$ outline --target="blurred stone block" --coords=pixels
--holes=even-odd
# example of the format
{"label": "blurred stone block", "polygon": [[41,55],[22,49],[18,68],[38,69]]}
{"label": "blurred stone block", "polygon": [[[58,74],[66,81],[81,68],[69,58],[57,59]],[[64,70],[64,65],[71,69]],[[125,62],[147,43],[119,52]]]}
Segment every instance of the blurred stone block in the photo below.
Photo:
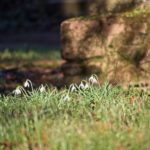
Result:
{"label": "blurred stone block", "polygon": [[76,62],[68,62],[66,63],[61,66],[61,70],[63,71],[64,75],[72,76],[73,75],[78,75],[82,73],[83,73],[83,69],[81,64]]}
{"label": "blurred stone block", "polygon": [[101,32],[101,24],[99,20],[97,20],[89,18],[73,18],[75,19],[70,19],[63,22],[62,21],[61,28],[61,50],[62,58],[66,59],[67,60],[82,60],[93,57],[97,56],[101,56],[104,55],[104,49],[102,45]]}
{"label": "blurred stone block", "polygon": [[93,74],[99,75],[102,82],[107,80],[115,84],[118,83],[125,84],[133,81],[150,80],[150,19],[149,21],[150,14],[150,10],[148,9],[139,8],[134,10],[127,12],[115,14],[108,14],[104,16],[88,17],[70,19],[65,21],[61,25],[61,31],[62,51],[61,49],[62,56],[67,62],[67,67],[63,71],[65,75],[66,81],[68,76],[71,81],[71,77],[75,82],[76,76],[82,75],[87,76]]}
{"label": "blurred stone block", "polygon": [[147,5],[149,4],[149,0],[93,0],[91,4],[90,2],[89,9],[90,14],[101,14],[108,13],[108,12],[112,13],[116,12],[115,13],[127,11],[133,9],[137,6],[142,5],[142,4]]}

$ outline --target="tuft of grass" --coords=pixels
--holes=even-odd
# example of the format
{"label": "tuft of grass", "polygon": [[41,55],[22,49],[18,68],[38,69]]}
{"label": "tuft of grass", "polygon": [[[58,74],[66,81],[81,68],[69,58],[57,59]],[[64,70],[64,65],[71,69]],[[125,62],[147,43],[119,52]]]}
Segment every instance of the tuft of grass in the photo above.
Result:
{"label": "tuft of grass", "polygon": [[17,68],[15,67],[24,68],[29,68],[33,66],[45,67],[54,66],[58,66],[58,62],[59,62],[61,58],[59,50],[44,50],[34,49],[24,50],[22,49],[18,50],[14,50],[6,49],[2,51],[0,51],[0,67],[5,69],[8,68]]}
{"label": "tuft of grass", "polygon": [[[45,85],[43,90],[39,89],[31,90],[32,91],[25,90],[22,95],[18,95],[0,96],[0,149],[12,148],[16,150],[36,149],[49,150],[47,149],[58,150],[98,150],[103,149],[107,150],[124,149],[148,150],[150,146],[150,103],[150,96],[146,93],[142,93],[133,89],[125,90],[118,86],[113,87],[107,82],[103,85],[93,84],[88,81],[84,81],[81,86],[74,85],[67,89],[58,90],[54,88],[47,89]],[[86,82],[89,86],[87,88],[83,88]]]}
{"label": "tuft of grass", "polygon": [[4,50],[0,52],[0,60],[11,60],[13,59],[14,61],[17,60],[15,61],[20,60],[29,60],[27,61],[33,60],[31,61],[36,60],[50,59],[55,60],[60,59],[60,55],[58,50],[36,50],[38,49],[34,50],[36,49],[22,50],[23,49],[19,50],[15,50],[5,49]]}

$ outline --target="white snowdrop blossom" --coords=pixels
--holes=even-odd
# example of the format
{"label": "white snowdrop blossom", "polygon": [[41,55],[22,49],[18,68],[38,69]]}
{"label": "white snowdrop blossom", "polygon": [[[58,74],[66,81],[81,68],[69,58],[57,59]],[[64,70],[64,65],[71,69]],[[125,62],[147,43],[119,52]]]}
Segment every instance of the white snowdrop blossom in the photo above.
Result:
{"label": "white snowdrop blossom", "polygon": [[84,85],[84,89],[88,89],[89,88],[89,84],[87,83]]}
{"label": "white snowdrop blossom", "polygon": [[21,89],[18,87],[12,92],[16,95],[20,95],[21,93]]}
{"label": "white snowdrop blossom", "polygon": [[40,90],[41,93],[45,92],[46,90],[45,86],[42,85],[44,84],[42,84],[39,90]]}
{"label": "white snowdrop blossom", "polygon": [[76,88],[74,84],[71,84],[70,87],[70,91],[72,92],[76,91]]}
{"label": "white snowdrop blossom", "polygon": [[32,87],[31,88],[33,91],[33,86],[31,80],[27,79],[24,83],[23,86],[26,88]]}
{"label": "white snowdrop blossom", "polygon": [[31,87],[30,86],[30,84],[28,80],[27,79],[24,83],[24,87],[27,88]]}
{"label": "white snowdrop blossom", "polygon": [[93,75],[89,78],[89,82],[93,84],[98,84],[98,81],[94,75]]}
{"label": "white snowdrop blossom", "polygon": [[89,88],[89,85],[86,81],[85,83],[82,81],[79,86],[79,88],[85,90]]}
{"label": "white snowdrop blossom", "polygon": [[70,101],[71,98],[70,98],[68,94],[62,99],[65,101]]}
{"label": "white snowdrop blossom", "polygon": [[81,82],[79,86],[80,89],[85,89],[85,86],[83,82]]}

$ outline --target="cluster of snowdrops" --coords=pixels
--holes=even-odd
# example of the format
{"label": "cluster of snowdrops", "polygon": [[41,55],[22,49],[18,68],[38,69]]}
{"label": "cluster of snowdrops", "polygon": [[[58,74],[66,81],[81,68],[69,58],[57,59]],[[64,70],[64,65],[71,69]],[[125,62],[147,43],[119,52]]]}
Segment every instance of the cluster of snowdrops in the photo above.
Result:
{"label": "cluster of snowdrops", "polygon": [[[68,101],[70,100],[69,93],[72,92],[77,92],[79,90],[86,90],[90,88],[90,87],[95,85],[99,85],[98,77],[96,75],[92,75],[86,80],[82,80],[80,84],[79,85],[75,84],[74,83],[69,86],[68,94],[64,97],[64,101]],[[31,80],[27,79],[23,84],[24,85],[16,87],[16,88],[12,93],[14,96],[25,95],[23,94],[28,95],[29,92],[33,92],[34,90],[33,85]],[[44,85],[42,83],[38,89],[37,88],[38,92],[43,93],[47,91],[48,87],[47,85]]]}

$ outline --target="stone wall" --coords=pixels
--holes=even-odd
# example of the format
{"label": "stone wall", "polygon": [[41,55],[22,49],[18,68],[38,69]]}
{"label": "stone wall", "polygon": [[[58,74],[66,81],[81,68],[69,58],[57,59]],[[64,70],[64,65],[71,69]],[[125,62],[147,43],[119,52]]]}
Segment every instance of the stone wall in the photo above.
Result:
{"label": "stone wall", "polygon": [[135,6],[142,5],[140,4],[144,5],[148,5],[150,1],[148,0],[94,0],[92,1],[94,2],[90,3],[90,7],[89,8],[90,14],[100,14],[106,12],[121,12],[129,10],[135,7]]}
{"label": "stone wall", "polygon": [[69,84],[73,82],[80,82],[80,80],[91,75],[92,74],[96,74],[100,77],[100,81],[103,82],[107,80],[114,84],[120,84],[125,85],[131,82],[145,82],[150,81],[150,22],[149,18],[150,16],[150,12],[149,8],[138,7],[132,10],[125,12],[115,14],[108,14],[104,16],[98,15],[99,16],[83,17],[75,18],[63,21],[61,25],[61,34],[62,48],[61,50],[62,58],[66,60],[66,63],[62,66],[62,70],[65,76],[64,80],[65,84]]}

